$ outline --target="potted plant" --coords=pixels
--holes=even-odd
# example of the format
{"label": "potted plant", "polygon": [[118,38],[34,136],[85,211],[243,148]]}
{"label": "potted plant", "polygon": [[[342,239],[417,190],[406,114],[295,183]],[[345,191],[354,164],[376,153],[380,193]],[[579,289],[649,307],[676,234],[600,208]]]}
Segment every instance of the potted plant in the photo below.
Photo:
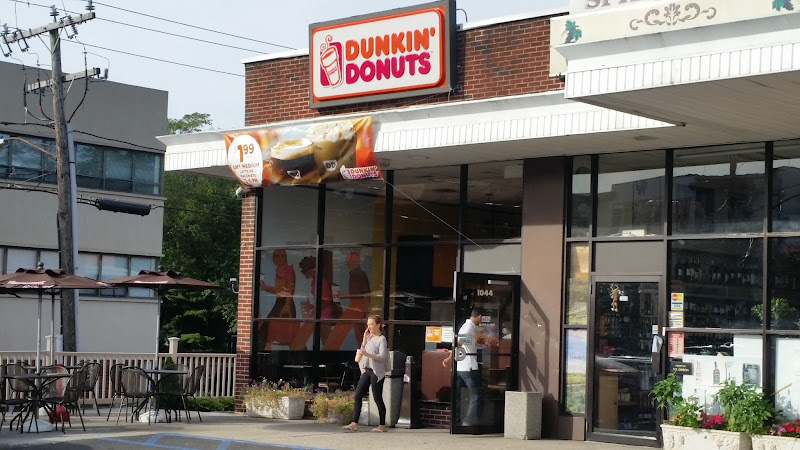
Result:
{"label": "potted plant", "polygon": [[753,450],[790,450],[800,448],[800,422],[800,418],[787,422],[772,426],[769,430],[768,434],[760,435],[752,435]]}
{"label": "potted plant", "polygon": [[347,424],[351,422],[354,408],[354,392],[337,392],[332,394],[320,393],[316,394],[310,409],[311,413],[318,421],[332,423]]}
{"label": "potted plant", "polygon": [[294,420],[303,418],[305,408],[305,401],[309,389],[292,387],[289,383],[280,380],[276,383],[263,379],[258,383],[252,383],[243,393],[243,398],[247,414],[261,417],[287,419]]}

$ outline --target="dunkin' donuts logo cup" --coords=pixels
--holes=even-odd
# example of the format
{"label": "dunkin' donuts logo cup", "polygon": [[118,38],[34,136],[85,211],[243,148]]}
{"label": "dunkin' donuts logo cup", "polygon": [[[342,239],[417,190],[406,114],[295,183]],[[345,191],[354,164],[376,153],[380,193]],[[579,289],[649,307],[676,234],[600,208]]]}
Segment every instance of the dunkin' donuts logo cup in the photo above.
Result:
{"label": "dunkin' donuts logo cup", "polygon": [[324,39],[327,41],[320,46],[320,61],[321,71],[323,75],[320,79],[324,87],[336,87],[343,83],[341,57],[342,50],[340,42],[331,42],[333,37],[329,35]]}
{"label": "dunkin' donuts logo cup", "polygon": [[298,180],[315,169],[314,147],[312,141],[308,139],[303,138],[301,139],[293,139],[281,141],[271,148],[271,164],[273,168],[279,176],[285,175]]}

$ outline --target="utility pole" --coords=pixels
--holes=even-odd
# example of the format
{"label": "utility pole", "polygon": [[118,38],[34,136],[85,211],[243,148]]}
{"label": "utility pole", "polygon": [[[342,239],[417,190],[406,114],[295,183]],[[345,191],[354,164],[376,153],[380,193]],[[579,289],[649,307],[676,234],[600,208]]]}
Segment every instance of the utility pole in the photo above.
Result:
{"label": "utility pole", "polygon": [[[76,25],[95,18],[94,8],[90,0],[86,8],[90,13],[58,19],[59,14],[55,7],[51,7],[52,23],[42,27],[2,35],[3,39],[8,48],[8,44],[46,33],[50,34],[52,77],[49,84],[53,92],[53,116],[56,146],[58,206],[57,216],[59,248],[61,268],[70,274],[75,274],[77,254],[76,203],[76,187],[69,181],[74,179],[74,157],[70,155],[70,142],[67,129],[67,120],[64,109],[64,94],[63,89],[64,75],[61,70],[60,33],[61,29],[71,27],[74,33],[77,33]],[[63,290],[61,302],[61,321],[65,351],[77,351],[76,312],[78,304],[77,290]],[[90,76],[88,71],[83,74],[73,74],[69,76],[73,79]]]}

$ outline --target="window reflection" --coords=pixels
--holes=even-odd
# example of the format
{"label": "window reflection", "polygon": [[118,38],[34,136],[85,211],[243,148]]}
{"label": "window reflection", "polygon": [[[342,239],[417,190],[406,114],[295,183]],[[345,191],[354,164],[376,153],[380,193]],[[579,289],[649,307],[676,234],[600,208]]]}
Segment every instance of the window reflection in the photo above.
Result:
{"label": "window reflection", "polygon": [[385,196],[386,186],[384,180],[359,180],[358,183],[348,182],[330,183],[326,185],[325,222],[325,243],[383,243],[385,234],[384,225]]}
{"label": "window reflection", "polygon": [[263,206],[261,246],[301,245],[317,243],[317,233],[318,193],[316,187],[294,186],[275,186],[261,190]]}
{"label": "window reflection", "polygon": [[405,241],[457,240],[459,199],[460,177],[460,166],[438,168],[425,168],[395,171],[393,210],[393,242]]}
{"label": "window reflection", "polygon": [[761,320],[758,313],[762,301],[762,266],[763,244],[762,239],[745,239],[681,240],[672,243],[671,252],[671,293],[684,293],[684,318],[686,327],[717,328],[761,328]]}
{"label": "window reflection", "polygon": [[590,271],[589,250],[589,245],[585,243],[576,243],[574,244],[569,244],[568,263],[569,271],[567,283],[567,312],[566,323],[572,325],[583,325],[587,324],[588,316],[588,306],[590,291],[590,280],[589,275]]}
{"label": "window reflection", "polygon": [[572,179],[572,192],[570,206],[570,237],[589,237],[592,214],[591,183],[591,156],[580,156],[573,158]]}
{"label": "window reflection", "polygon": [[649,236],[663,234],[662,210],[665,185],[665,153],[661,151],[603,155],[599,157],[598,193],[597,236]]}
{"label": "window reflection", "polygon": [[[772,279],[772,294],[768,299],[770,311],[770,325],[771,329],[796,330],[800,327],[800,237],[793,238],[775,238],[771,240],[771,252],[770,271]],[[763,316],[760,304],[756,311],[759,316]]]}
{"label": "window reflection", "polygon": [[[149,195],[160,195],[162,191],[162,164],[163,156],[157,153],[126,150],[87,144],[76,144],[76,178],[78,187],[124,192],[133,192]],[[56,183],[56,159],[44,153],[25,142],[17,140],[10,140],[0,148],[0,176],[35,182]],[[56,154],[55,141],[51,139],[19,136],[30,143]]]}
{"label": "window reflection", "polygon": [[800,142],[796,141],[781,143],[775,143],[772,174],[773,201],[772,208],[772,225],[773,231],[800,231]]}
{"label": "window reflection", "polygon": [[765,201],[764,170],[764,144],[748,144],[744,145],[679,150],[675,150],[673,182],[673,233],[678,234],[762,232]]}
{"label": "window reflection", "polygon": [[454,311],[452,302],[453,284],[453,273],[456,269],[458,245],[410,245],[393,247],[392,278],[389,318],[395,320],[444,321],[452,321]]}
{"label": "window reflection", "polygon": [[471,239],[500,239],[519,238],[521,233],[523,181],[522,174],[522,161],[511,161],[499,163],[473,164],[468,167],[468,179],[465,235]]}

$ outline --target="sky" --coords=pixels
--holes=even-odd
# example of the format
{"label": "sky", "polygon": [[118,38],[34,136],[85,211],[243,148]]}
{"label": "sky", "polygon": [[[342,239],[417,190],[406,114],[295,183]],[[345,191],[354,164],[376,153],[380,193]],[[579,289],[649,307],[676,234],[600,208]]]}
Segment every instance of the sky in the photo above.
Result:
{"label": "sky", "polygon": [[[230,0],[226,1],[190,0],[94,0],[96,19],[77,26],[78,35],[70,39],[62,39],[62,72],[69,73],[84,71],[84,56],[88,67],[107,68],[110,81],[169,91],[168,118],[177,118],[196,112],[210,114],[214,129],[230,129],[244,126],[244,66],[241,61],[246,58],[308,47],[308,24],[425,3],[425,0],[386,0],[371,2],[356,0],[323,1],[319,0]],[[37,28],[52,21],[49,6],[55,4],[62,16],[85,13],[86,0],[0,0],[0,30],[5,23],[11,29]],[[569,0],[457,0],[457,23],[474,22],[510,15],[568,7]],[[22,52],[17,44],[11,44],[12,55],[0,60],[50,69],[49,40],[44,34],[42,40],[35,38],[27,41],[30,50]],[[177,63],[211,69],[216,72],[172,64]]]}

